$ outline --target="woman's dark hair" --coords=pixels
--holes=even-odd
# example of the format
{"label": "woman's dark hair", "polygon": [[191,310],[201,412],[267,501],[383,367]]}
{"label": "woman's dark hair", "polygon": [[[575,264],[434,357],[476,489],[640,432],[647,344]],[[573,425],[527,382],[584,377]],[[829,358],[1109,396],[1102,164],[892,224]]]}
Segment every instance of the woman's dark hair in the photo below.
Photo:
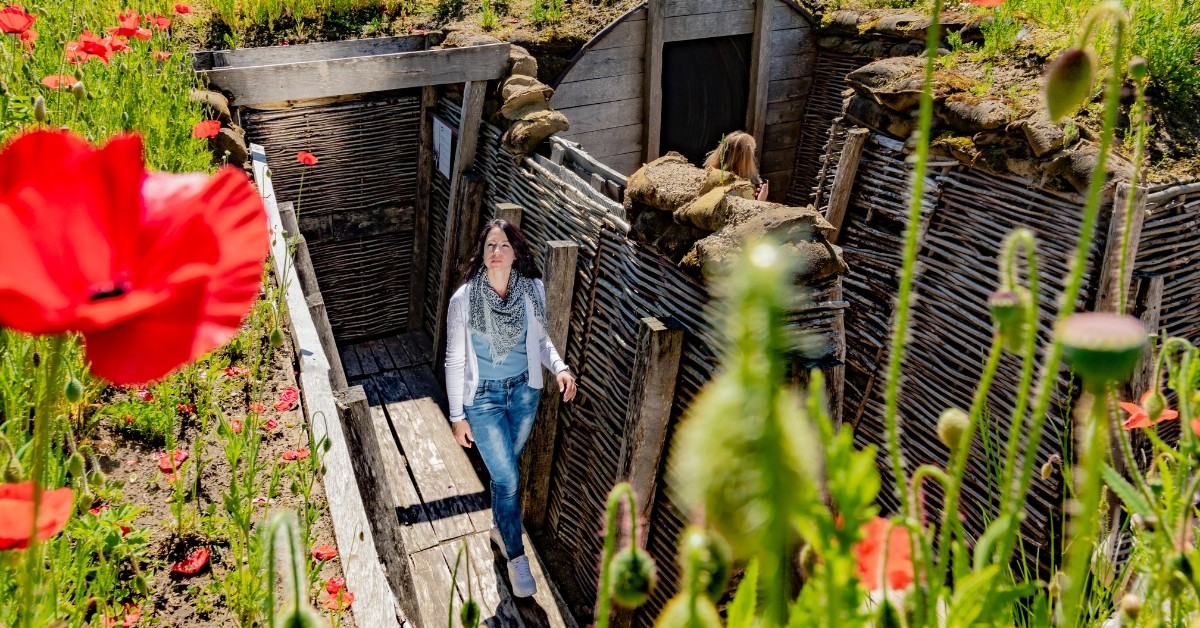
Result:
{"label": "woman's dark hair", "polygon": [[508,221],[498,218],[487,222],[480,233],[477,242],[474,253],[464,267],[459,285],[469,282],[484,266],[484,249],[488,235],[492,229],[498,228],[502,229],[514,251],[516,258],[513,266],[524,276],[533,279],[542,277],[533,257],[528,241],[517,227]]}

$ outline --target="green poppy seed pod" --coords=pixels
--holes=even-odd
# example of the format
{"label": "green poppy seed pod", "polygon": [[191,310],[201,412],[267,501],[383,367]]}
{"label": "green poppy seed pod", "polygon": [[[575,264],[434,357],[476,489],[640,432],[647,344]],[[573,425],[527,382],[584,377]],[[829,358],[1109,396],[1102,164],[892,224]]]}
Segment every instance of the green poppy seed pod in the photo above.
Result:
{"label": "green poppy seed pod", "polygon": [[284,342],[284,336],[281,328],[275,326],[270,335],[270,345],[274,348],[281,348]]}
{"label": "green poppy seed pod", "polygon": [[74,71],[73,75],[78,81],[82,81],[84,77],[84,73],[81,66]]}
{"label": "green poppy seed pod", "polygon": [[721,628],[722,624],[720,616],[712,601],[703,596],[698,596],[695,600],[695,609],[693,613],[691,601],[685,593],[681,593],[670,600],[654,623],[655,628]]}
{"label": "green poppy seed pod", "polygon": [[1132,593],[1128,593],[1120,600],[1120,609],[1123,616],[1127,619],[1132,620],[1136,620],[1140,613],[1142,608],[1142,599],[1137,595]]}
{"label": "green poppy seed pod", "polygon": [[999,290],[990,295],[988,301],[989,310],[1006,349],[1012,353],[1020,353],[1026,339],[1027,327],[1025,319],[1025,313],[1029,298],[1027,294],[1006,290]]}
{"label": "green poppy seed pod", "polygon": [[1136,317],[1111,313],[1088,312],[1073,315],[1063,322],[1058,331],[1058,337],[1062,344],[1064,360],[1084,379],[1086,385],[1100,387],[1109,382],[1120,382],[1132,374],[1147,342],[1147,334],[1141,321]]}
{"label": "green poppy seed pod", "polygon": [[85,461],[83,456],[79,452],[75,452],[68,460],[67,468],[70,475],[74,478],[83,478],[85,471]]}
{"label": "green poppy seed pod", "polygon": [[131,119],[127,111],[122,111],[120,116],[122,121],[123,126],[126,130],[130,128]]}
{"label": "green poppy seed pod", "polygon": [[23,469],[19,461],[16,456],[10,456],[4,470],[4,479],[5,483],[15,483],[21,481],[24,475]]}
{"label": "green poppy seed pod", "polygon": [[123,73],[129,72],[129,68],[127,64],[123,61],[119,64],[119,70]]}
{"label": "green poppy seed pod", "polygon": [[730,567],[732,563],[732,552],[728,543],[716,532],[704,530],[695,526],[688,526],[683,533],[680,548],[681,565],[684,573],[683,581],[690,581],[693,568],[697,570],[698,580],[704,588],[706,595],[715,601],[721,598],[724,593],[730,577]]}
{"label": "green poppy seed pod", "polygon": [[68,380],[65,389],[65,396],[68,402],[73,403],[77,403],[82,399],[83,393],[83,387],[80,381],[73,377]]}
{"label": "green poppy seed pod", "polygon": [[1157,421],[1167,406],[1167,401],[1161,390],[1153,390],[1146,395],[1142,402],[1142,407],[1150,421]]}
{"label": "green poppy seed pod", "polygon": [[40,94],[33,100],[33,112],[35,120],[40,123],[44,123],[47,119],[48,115],[45,100]]}
{"label": "green poppy seed pod", "polygon": [[294,480],[293,480],[290,485],[290,489],[293,494],[299,494],[299,487],[298,483]]}
{"label": "green poppy seed pod", "polygon": [[656,567],[653,560],[646,551],[639,548],[625,547],[617,552],[613,558],[610,567],[612,574],[612,587],[611,598],[620,606],[630,609],[637,608],[647,601],[652,590],[656,583]]}
{"label": "green poppy seed pod", "polygon": [[79,81],[74,83],[70,88],[72,94],[78,103],[80,103],[86,98],[86,89],[83,82]]}
{"label": "green poppy seed pod", "polygon": [[1078,48],[1069,48],[1059,55],[1048,67],[1045,79],[1045,99],[1048,116],[1052,122],[1057,122],[1071,114],[1089,98],[1095,77],[1095,60],[1089,51]]}
{"label": "green poppy seed pod", "polygon": [[1148,61],[1143,57],[1134,57],[1129,60],[1128,70],[1130,77],[1137,81],[1144,80],[1148,75]]}
{"label": "green poppy seed pod", "polygon": [[477,628],[481,617],[481,609],[477,602],[472,598],[468,598],[464,603],[460,610],[460,618],[463,628]]}
{"label": "green poppy seed pod", "polygon": [[321,442],[321,447],[323,451],[327,452],[331,449],[332,443],[330,439],[326,439]]}
{"label": "green poppy seed pod", "polygon": [[87,475],[88,485],[95,489],[100,489],[107,483],[107,479],[104,473],[98,469]]}
{"label": "green poppy seed pod", "polygon": [[265,175],[267,178],[271,178],[272,174],[272,170],[268,167],[265,171]]}
{"label": "green poppy seed pod", "polygon": [[940,440],[952,451],[957,450],[961,444],[963,436],[970,424],[970,418],[967,413],[958,408],[951,407],[941,412],[937,425],[937,433]]}

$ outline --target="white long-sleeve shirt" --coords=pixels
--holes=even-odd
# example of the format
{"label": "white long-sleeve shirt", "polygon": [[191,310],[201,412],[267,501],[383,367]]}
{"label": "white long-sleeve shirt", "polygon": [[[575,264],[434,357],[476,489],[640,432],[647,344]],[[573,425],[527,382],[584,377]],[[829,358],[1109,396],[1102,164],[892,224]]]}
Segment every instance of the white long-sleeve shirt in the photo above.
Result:
{"label": "white long-sleeve shirt", "polygon": [[[479,367],[467,325],[470,299],[470,282],[460,287],[450,299],[447,315],[447,342],[445,358],[445,377],[451,422],[466,419],[463,407],[473,405],[475,391],[477,387]],[[528,386],[537,389],[543,388],[542,365],[557,375],[568,368],[557,352],[546,330],[536,318],[533,305],[526,296],[526,345],[528,361]],[[545,305],[545,289],[542,281],[535,278],[534,283],[541,301]]]}

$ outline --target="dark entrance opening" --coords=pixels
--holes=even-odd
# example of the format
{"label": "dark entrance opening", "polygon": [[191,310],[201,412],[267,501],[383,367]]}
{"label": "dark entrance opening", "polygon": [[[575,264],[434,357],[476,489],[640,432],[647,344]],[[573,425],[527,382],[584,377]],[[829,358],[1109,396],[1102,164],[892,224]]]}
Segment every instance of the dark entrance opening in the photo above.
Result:
{"label": "dark entrance opening", "polygon": [[663,53],[660,152],[677,151],[699,166],[707,153],[715,148],[723,135],[744,128],[748,103],[751,34],[665,43]]}

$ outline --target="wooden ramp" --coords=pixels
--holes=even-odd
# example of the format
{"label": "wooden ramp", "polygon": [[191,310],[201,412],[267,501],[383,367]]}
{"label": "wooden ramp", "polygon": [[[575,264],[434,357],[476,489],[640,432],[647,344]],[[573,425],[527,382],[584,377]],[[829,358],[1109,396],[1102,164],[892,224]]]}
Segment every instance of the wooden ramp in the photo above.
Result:
{"label": "wooden ramp", "polygon": [[[362,385],[366,391],[386,470],[387,482],[400,524],[400,534],[409,559],[419,608],[403,608],[417,628],[447,626],[452,582],[451,576],[460,544],[467,543],[454,591],[455,601],[454,626],[459,626],[458,610],[469,594],[481,605],[483,626],[575,627],[575,623],[548,578],[527,534],[524,540],[538,591],[532,599],[513,598],[509,586],[505,561],[495,553],[489,541],[491,514],[487,489],[471,459],[453,439],[447,422],[445,394],[431,371],[432,343],[424,333],[415,332],[340,348],[341,357],[350,386]],[[468,593],[467,562],[472,570],[472,593]]]}

